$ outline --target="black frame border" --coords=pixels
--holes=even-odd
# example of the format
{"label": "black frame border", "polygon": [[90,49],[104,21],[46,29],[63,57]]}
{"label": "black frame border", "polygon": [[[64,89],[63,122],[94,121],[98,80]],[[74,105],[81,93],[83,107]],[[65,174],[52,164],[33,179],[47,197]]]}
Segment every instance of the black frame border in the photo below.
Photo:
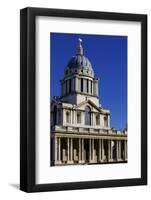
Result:
{"label": "black frame border", "polygon": [[[106,12],[75,10],[56,9],[40,8],[35,8],[29,7],[20,10],[20,190],[27,192],[34,192],[53,191],[64,190],[87,189],[96,188],[119,187],[126,186],[147,185],[147,15],[141,14],[116,13]],[[58,183],[42,184],[35,184],[36,177],[35,150],[35,110],[35,100],[36,102],[35,93],[36,72],[35,59],[35,20],[37,16],[43,16],[76,18],[112,20],[129,21],[141,22],[141,91],[141,178],[124,179],[116,180],[85,181],[83,182]]]}

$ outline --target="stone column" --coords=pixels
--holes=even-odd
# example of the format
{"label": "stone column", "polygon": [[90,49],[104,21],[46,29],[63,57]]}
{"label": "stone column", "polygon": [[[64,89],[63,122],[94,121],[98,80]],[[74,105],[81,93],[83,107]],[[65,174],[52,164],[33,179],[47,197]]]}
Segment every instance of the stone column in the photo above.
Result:
{"label": "stone column", "polygon": [[102,159],[102,142],[100,138],[99,140],[99,160],[101,163]]}
{"label": "stone column", "polygon": [[67,163],[70,164],[74,163],[73,162],[73,142],[72,138],[68,138],[67,141],[67,146],[68,152],[67,156],[68,154],[68,159]]}
{"label": "stone column", "polygon": [[128,144],[126,139],[126,161],[128,158]]}
{"label": "stone column", "polygon": [[76,120],[75,115],[75,110],[73,110],[72,113],[72,123],[75,124],[75,118]]}
{"label": "stone column", "polygon": [[104,161],[104,140],[103,139],[101,140],[102,146],[101,144],[102,150],[102,155],[101,158],[102,156],[102,161]]}
{"label": "stone column", "polygon": [[79,138],[79,153],[78,151],[79,156],[78,159],[80,164],[81,160],[81,138]]}
{"label": "stone column", "polygon": [[70,160],[73,161],[73,139],[71,137],[70,141],[71,139],[70,152]]}
{"label": "stone column", "polygon": [[57,139],[59,138],[55,137],[54,138],[54,149],[55,153],[54,151],[55,156],[54,160],[54,164],[56,164],[58,160],[58,140]]}
{"label": "stone column", "polygon": [[94,161],[94,139],[92,139],[92,161]]}
{"label": "stone column", "polygon": [[59,136],[58,141],[58,161],[61,162],[61,138]]}
{"label": "stone column", "polygon": [[95,126],[94,114],[91,110],[91,125],[94,126]]}
{"label": "stone column", "polygon": [[83,78],[83,92],[87,93],[86,92],[86,79]]}
{"label": "stone column", "polygon": [[91,93],[91,82],[92,81],[88,80],[89,92],[90,95]]}
{"label": "stone column", "polygon": [[70,142],[68,137],[67,139],[67,159],[68,163],[70,159]]}
{"label": "stone column", "polygon": [[125,139],[124,144],[124,160],[127,160],[127,141]]}
{"label": "stone column", "polygon": [[79,87],[77,86],[79,86],[78,82],[79,80],[76,76],[75,78],[75,91],[78,92],[79,91]]}
{"label": "stone column", "polygon": [[108,140],[108,161],[110,161],[110,155],[111,151],[110,153],[111,149],[110,140]]}
{"label": "stone column", "polygon": [[119,160],[121,160],[121,140],[119,140]]}
{"label": "stone column", "polygon": [[118,162],[119,154],[118,151],[119,153],[118,148],[118,140],[116,140],[116,159]]}
{"label": "stone column", "polygon": [[96,95],[96,84],[94,79],[93,84],[93,95]]}
{"label": "stone column", "polygon": [[91,162],[92,158],[92,152],[91,139],[89,139],[89,162]]}
{"label": "stone column", "polygon": [[72,117],[73,113],[71,108],[70,113],[70,124],[72,124]]}
{"label": "stone column", "polygon": [[111,139],[111,160],[113,160],[113,145],[112,144],[114,143]]}
{"label": "stone column", "polygon": [[81,141],[81,145],[82,149],[81,147],[82,153],[82,159],[81,159],[83,163],[84,161],[84,139],[82,137]]}

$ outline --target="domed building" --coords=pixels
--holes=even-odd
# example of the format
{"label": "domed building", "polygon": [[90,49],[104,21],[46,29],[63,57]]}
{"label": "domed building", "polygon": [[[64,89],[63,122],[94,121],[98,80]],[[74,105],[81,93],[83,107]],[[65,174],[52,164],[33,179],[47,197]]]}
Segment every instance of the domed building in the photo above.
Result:
{"label": "domed building", "polygon": [[91,63],[88,58],[84,55],[84,51],[82,45],[82,40],[79,38],[75,56],[70,59],[64,71],[64,78],[60,81],[61,89],[61,94],[59,98],[55,96],[52,100],[51,105],[51,165],[60,165],[83,164],[90,164],[114,162],[127,162],[127,130],[121,131],[114,130],[110,128],[110,111],[106,109],[102,108],[99,102],[98,83],[99,79],[95,77],[94,71]]}

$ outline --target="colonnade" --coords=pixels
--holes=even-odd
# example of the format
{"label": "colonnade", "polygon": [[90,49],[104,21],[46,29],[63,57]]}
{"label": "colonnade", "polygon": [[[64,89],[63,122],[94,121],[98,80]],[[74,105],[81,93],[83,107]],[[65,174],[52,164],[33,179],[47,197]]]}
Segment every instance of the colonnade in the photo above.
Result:
{"label": "colonnade", "polygon": [[87,138],[77,138],[67,137],[69,138],[61,137],[55,137],[52,144],[54,144],[52,150],[54,155],[52,160],[53,160],[54,165],[69,164],[82,164],[97,163],[110,162],[114,162],[127,161],[127,140],[125,139],[119,139],[115,138],[114,140],[109,138],[105,139],[99,138],[101,139]]}

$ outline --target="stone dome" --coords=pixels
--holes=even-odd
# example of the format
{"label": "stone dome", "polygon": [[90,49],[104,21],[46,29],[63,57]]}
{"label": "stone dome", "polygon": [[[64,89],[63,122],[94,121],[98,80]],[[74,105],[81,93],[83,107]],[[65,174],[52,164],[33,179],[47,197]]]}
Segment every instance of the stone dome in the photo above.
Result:
{"label": "stone dome", "polygon": [[75,72],[75,71],[77,72],[81,72],[85,73],[85,72],[90,75],[93,76],[94,74],[93,69],[91,63],[87,57],[83,55],[83,48],[81,42],[82,44],[82,40],[80,38],[78,43],[76,55],[71,58],[68,63],[65,69],[66,72],[70,71]]}
{"label": "stone dome", "polygon": [[67,65],[67,68],[73,69],[74,68],[80,69],[79,68],[81,69],[92,70],[92,66],[88,58],[83,55],[75,55],[77,56],[73,56],[70,60]]}

